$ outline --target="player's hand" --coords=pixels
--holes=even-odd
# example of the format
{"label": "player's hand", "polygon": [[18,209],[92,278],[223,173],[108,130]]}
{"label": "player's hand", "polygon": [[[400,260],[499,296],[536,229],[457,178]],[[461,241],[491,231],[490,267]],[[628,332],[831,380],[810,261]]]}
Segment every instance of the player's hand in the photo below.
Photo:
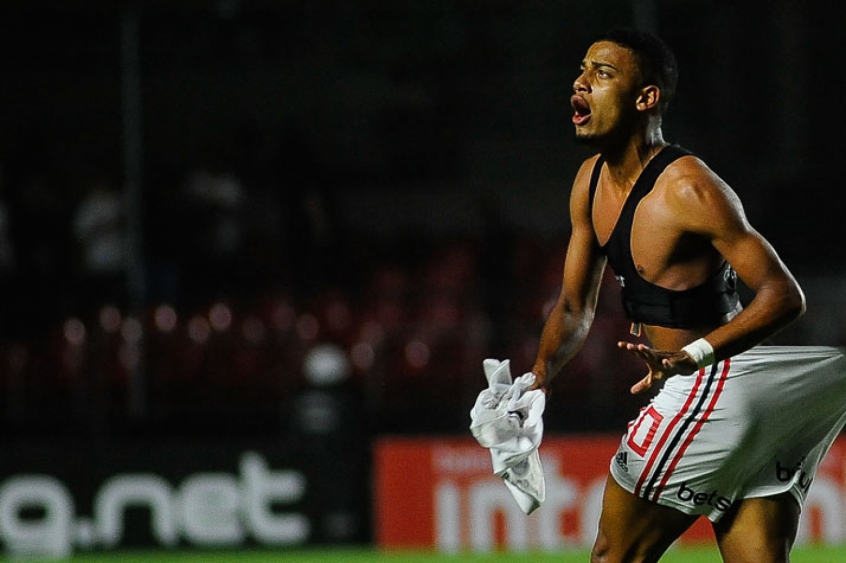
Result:
{"label": "player's hand", "polygon": [[537,373],[531,372],[535,376],[533,384],[529,388],[529,390],[539,390],[543,391],[548,398],[550,394],[549,388],[545,379],[538,375]]}
{"label": "player's hand", "polygon": [[636,344],[619,340],[618,347],[629,351],[646,362],[649,371],[645,377],[630,388],[632,394],[640,393],[652,387],[653,384],[674,375],[688,375],[694,373],[698,369],[695,361],[684,351],[660,351],[641,344]]}

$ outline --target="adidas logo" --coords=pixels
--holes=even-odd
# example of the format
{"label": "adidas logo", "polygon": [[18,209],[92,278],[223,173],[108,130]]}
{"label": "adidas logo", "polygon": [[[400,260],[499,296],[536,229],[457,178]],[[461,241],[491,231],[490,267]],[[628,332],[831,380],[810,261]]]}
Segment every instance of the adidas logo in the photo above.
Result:
{"label": "adidas logo", "polygon": [[617,453],[614,459],[617,464],[626,471],[628,471],[627,462],[627,452],[622,451]]}

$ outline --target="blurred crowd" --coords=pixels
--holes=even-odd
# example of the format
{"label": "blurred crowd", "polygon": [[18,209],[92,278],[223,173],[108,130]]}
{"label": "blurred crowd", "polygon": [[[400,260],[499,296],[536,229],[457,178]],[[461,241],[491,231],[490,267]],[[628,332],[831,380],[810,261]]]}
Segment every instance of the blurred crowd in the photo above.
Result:
{"label": "blurred crowd", "polygon": [[[0,271],[4,292],[0,346],[0,381],[4,423],[18,436],[67,430],[106,434],[117,432],[276,435],[290,430],[298,399],[315,390],[340,396],[367,433],[460,433],[466,431],[471,406],[485,382],[481,367],[483,358],[511,359],[514,375],[530,370],[544,318],[559,292],[568,227],[553,234],[524,232],[484,213],[491,223],[462,233],[436,234],[414,228],[387,237],[347,226],[332,193],[302,178],[279,190],[226,168],[203,165],[173,175],[170,182],[151,180],[141,213],[140,268],[133,269],[128,214],[133,213],[117,180],[104,173],[86,175],[77,190],[68,178],[39,173],[0,175]],[[551,432],[616,432],[646,400],[628,392],[644,368],[615,346],[618,340],[632,337],[620,307],[617,282],[608,270],[590,339],[554,385],[546,422]]]}
{"label": "blurred crowd", "polygon": [[[316,386],[348,394],[363,424],[373,432],[465,432],[474,399],[484,382],[480,361],[486,357],[512,360],[514,374],[530,369],[545,313],[558,292],[568,236],[565,187],[582,158],[564,133],[570,118],[566,95],[583,48],[595,30],[630,22],[632,3],[589,4],[578,19],[562,12],[560,3],[471,5],[408,2],[377,7],[366,4],[268,3],[259,7],[222,2],[214,8],[129,10],[68,8],[60,17],[45,17],[37,10],[5,10],[0,21],[0,43],[11,53],[0,147],[0,409],[10,435],[83,429],[93,432],[284,432],[296,399]],[[813,143],[809,120],[796,85],[831,75],[824,60],[838,34],[814,33],[814,41],[786,41],[832,21],[826,10],[761,20],[755,7],[734,6],[716,13],[704,4],[664,7],[656,17],[690,71],[672,120],[673,138],[709,157],[746,201],[751,220],[768,236],[808,289],[809,313],[788,335],[798,343],[846,343],[844,247],[824,243],[838,237],[844,202],[828,196],[832,144]],[[553,431],[617,431],[645,400],[627,392],[643,368],[613,345],[629,333],[610,272],[593,332],[578,357],[556,382],[546,422]],[[734,64],[710,65],[714,51],[740,38],[742,48],[763,58],[790,53],[796,62],[748,71]],[[124,82],[133,21],[139,25],[139,105],[125,104]],[[126,119],[141,121],[140,178],[125,179]],[[750,98],[780,91],[769,103],[737,105],[713,96],[713,85],[731,83]],[[360,228],[376,214],[392,226],[387,232]],[[738,35],[732,24],[746,14],[760,23]],[[347,208],[360,192],[365,201],[354,225]],[[702,41],[691,41],[680,21],[696,21]],[[414,187],[409,198],[379,199]],[[824,101],[837,99],[837,89],[821,89]],[[131,179],[143,197],[126,196]],[[329,364],[336,375],[319,374]]]}
{"label": "blurred crowd", "polygon": [[[494,229],[496,234],[433,236],[422,232],[386,239],[346,231],[333,214],[331,198],[316,190],[304,190],[286,201],[269,190],[250,191],[235,173],[199,167],[182,175],[164,202],[149,202],[144,213],[143,296],[133,299],[127,264],[127,206],[114,178],[96,176],[78,193],[49,197],[49,178],[30,177],[14,190],[5,190],[0,215],[0,255],[5,293],[0,354],[5,422],[21,433],[54,432],[58,428],[92,431],[283,432],[293,399],[314,386],[343,390],[359,407],[359,418],[373,432],[462,432],[467,426],[469,409],[485,382],[480,364],[485,357],[510,358],[516,374],[530,369],[543,318],[558,292],[567,232],[549,238]],[[593,336],[555,394],[557,406],[549,424],[562,430],[589,431],[612,427],[633,413],[627,390],[638,370],[613,345],[629,328],[619,314],[616,283],[610,275]],[[334,376],[320,373],[328,365]]]}

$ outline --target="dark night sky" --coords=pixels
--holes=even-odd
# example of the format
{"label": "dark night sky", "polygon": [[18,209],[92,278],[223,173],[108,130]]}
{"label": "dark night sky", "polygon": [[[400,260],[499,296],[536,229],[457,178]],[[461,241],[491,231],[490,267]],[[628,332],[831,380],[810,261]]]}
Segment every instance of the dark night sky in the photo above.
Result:
{"label": "dark night sky", "polygon": [[[569,139],[568,90],[593,31],[632,23],[632,3],[619,0],[600,2],[269,2],[193,0],[184,2],[138,1],[139,13],[144,187],[148,201],[155,201],[186,170],[205,164],[231,169],[250,182],[293,194],[306,183],[337,195],[345,208],[382,192],[428,193],[435,202],[439,194],[473,191],[512,209],[514,186],[526,188],[534,219],[514,218],[520,223],[546,225],[565,219],[559,208],[583,151]],[[844,117],[840,19],[827,7],[795,0],[762,3],[691,0],[656,0],[653,23],[678,53],[682,67],[679,99],[665,121],[666,136],[701,153],[745,199],[750,216],[799,267],[818,268],[818,261],[843,263],[846,252],[828,242],[842,235],[843,204],[833,164],[839,161]],[[60,10],[45,2],[9,2],[0,7],[0,46],[4,53],[5,87],[0,95],[0,157],[10,198],[35,169],[56,179],[56,206],[71,205],[92,175],[105,174],[118,179],[123,175],[121,81],[121,3],[63,2]],[[371,207],[365,216],[370,227],[381,218]],[[392,209],[384,209],[385,221],[397,220]]]}

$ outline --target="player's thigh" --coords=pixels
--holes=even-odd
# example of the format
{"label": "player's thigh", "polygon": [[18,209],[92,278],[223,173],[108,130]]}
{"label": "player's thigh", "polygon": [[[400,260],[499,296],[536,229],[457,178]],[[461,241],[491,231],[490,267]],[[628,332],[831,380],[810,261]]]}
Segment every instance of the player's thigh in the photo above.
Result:
{"label": "player's thigh", "polygon": [[789,553],[796,536],[800,513],[800,506],[793,496],[787,493],[771,497],[745,499],[739,502],[718,522],[713,525],[717,541],[725,563],[740,563],[753,561],[763,563],[780,563],[789,561]]}
{"label": "player's thigh", "polygon": [[696,516],[687,515],[677,510],[650,502],[638,497],[621,487],[613,478],[608,477],[606,484],[597,538],[592,553],[592,561],[598,563],[646,562],[657,561],[672,543],[696,521]]}

